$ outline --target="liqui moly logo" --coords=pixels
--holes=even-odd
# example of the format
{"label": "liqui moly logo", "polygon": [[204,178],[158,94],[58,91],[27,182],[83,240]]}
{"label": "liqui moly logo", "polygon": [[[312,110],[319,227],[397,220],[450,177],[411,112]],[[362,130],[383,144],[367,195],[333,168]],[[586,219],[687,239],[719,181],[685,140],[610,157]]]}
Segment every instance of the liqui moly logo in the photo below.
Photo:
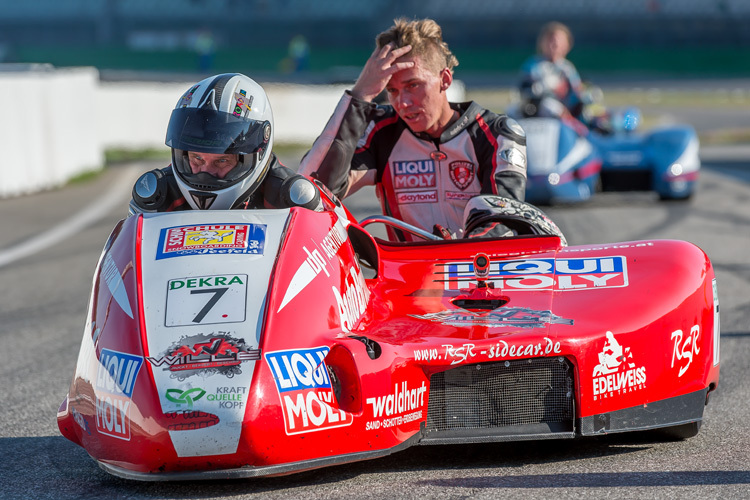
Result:
{"label": "liqui moly logo", "polygon": [[394,186],[395,190],[435,187],[436,183],[435,163],[431,160],[419,160],[415,161],[409,161],[393,162],[394,182]]}
{"label": "liqui moly logo", "polygon": [[97,429],[100,433],[125,440],[130,440],[130,410],[133,392],[139,371],[143,363],[142,357],[107,349],[102,349],[99,361],[95,386],[96,400],[96,421]]}
{"label": "liqui moly logo", "polygon": [[[495,288],[521,290],[557,290],[561,291],[621,287],[628,286],[627,266],[625,257],[619,256],[603,257],[563,259],[546,258],[491,262],[488,281],[494,282]],[[463,288],[468,288],[468,284],[475,279],[473,263],[467,262],[444,263],[444,285],[446,290],[457,290]]]}
{"label": "liqui moly logo", "polygon": [[215,225],[181,226],[161,229],[159,239],[156,260],[190,255],[213,254],[253,254],[262,255],[265,242],[266,225],[260,224],[213,224]]}
{"label": "liqui moly logo", "polygon": [[285,430],[288,435],[299,434],[352,425],[353,416],[337,408],[337,405],[324,359],[329,351],[328,347],[323,346],[312,348],[270,352],[264,355],[273,376],[280,397],[285,423]]}

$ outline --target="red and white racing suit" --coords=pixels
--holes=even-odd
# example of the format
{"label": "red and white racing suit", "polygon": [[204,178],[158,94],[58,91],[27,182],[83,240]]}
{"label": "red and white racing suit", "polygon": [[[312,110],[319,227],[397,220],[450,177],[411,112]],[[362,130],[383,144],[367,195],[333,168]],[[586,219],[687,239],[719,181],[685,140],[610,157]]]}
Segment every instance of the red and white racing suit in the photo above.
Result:
{"label": "red and white racing suit", "polygon": [[437,224],[458,236],[462,235],[472,206],[471,199],[484,194],[524,200],[526,176],[526,151],[524,130],[511,118],[491,112],[474,103],[451,103],[452,108],[459,111],[460,117],[436,139],[425,134],[412,132],[391,106],[380,106],[355,98],[347,90],[323,132],[303,159],[298,172],[319,179],[342,199],[365,185],[375,185],[384,213],[429,231]]}

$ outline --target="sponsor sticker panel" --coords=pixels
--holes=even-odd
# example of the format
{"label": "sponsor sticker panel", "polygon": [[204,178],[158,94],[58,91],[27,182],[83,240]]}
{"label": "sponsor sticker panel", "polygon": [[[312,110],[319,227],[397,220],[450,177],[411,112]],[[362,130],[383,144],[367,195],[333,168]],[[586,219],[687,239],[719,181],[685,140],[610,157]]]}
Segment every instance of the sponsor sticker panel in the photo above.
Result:
{"label": "sponsor sticker panel", "polygon": [[394,184],[394,189],[397,191],[408,189],[436,188],[436,172],[434,160],[423,159],[425,160],[401,161],[397,161],[393,162]]}
{"label": "sponsor sticker panel", "polygon": [[331,288],[337,304],[342,332],[347,332],[351,331],[364,314],[366,310],[370,295],[369,289],[367,288],[364,277],[360,269],[352,265],[340,291],[334,284]]}
{"label": "sponsor sticker panel", "polygon": [[647,380],[646,368],[636,362],[630,347],[621,345],[617,340],[612,332],[606,331],[605,340],[602,351],[597,354],[599,362],[595,367],[592,374],[593,394],[594,401],[616,397],[645,389]]}
{"label": "sponsor sticker panel", "polygon": [[[556,290],[565,291],[623,287],[628,286],[627,260],[622,256],[561,259],[547,258],[490,262],[488,282],[494,283],[495,288],[521,290]],[[443,264],[444,288],[448,290],[458,290],[466,287],[467,282],[475,281],[473,262],[455,262]]]}
{"label": "sponsor sticker panel", "polygon": [[685,332],[681,329],[677,329],[671,333],[671,339],[673,343],[672,349],[671,368],[678,367],[678,378],[682,377],[695,360],[700,355],[701,351],[700,343],[701,339],[701,333],[700,326],[695,324],[689,332]]}
{"label": "sponsor sticker panel", "polygon": [[553,356],[561,354],[562,347],[559,341],[554,341],[546,336],[539,341],[515,341],[499,340],[491,344],[464,343],[460,344],[443,344],[439,347],[420,349],[414,349],[413,354],[415,360],[426,363],[434,362],[443,363],[449,361],[451,365],[482,362],[503,359],[517,359],[544,356]]}
{"label": "sponsor sticker panel", "polygon": [[367,398],[366,403],[372,411],[373,419],[365,423],[365,430],[387,429],[423,419],[426,406],[425,396],[427,388],[424,381],[418,386],[409,385],[406,380],[400,383],[395,383],[391,392],[387,395]]}
{"label": "sponsor sticker panel", "polygon": [[239,322],[245,322],[248,276],[244,274],[236,275],[223,275],[188,277],[169,280],[167,284],[167,294],[165,318],[165,325],[168,327]]}
{"label": "sponsor sticker panel", "polygon": [[430,190],[428,191],[406,192],[397,193],[397,200],[399,204],[426,203],[438,203],[438,195],[436,190]]}
{"label": "sponsor sticker panel", "polygon": [[353,421],[353,415],[338,409],[328,372],[324,359],[329,351],[329,347],[321,346],[307,349],[295,349],[265,353],[265,359],[272,373],[280,399],[285,425],[286,435],[302,434],[351,425]]}
{"label": "sponsor sticker panel", "polygon": [[469,326],[528,328],[535,328],[542,327],[548,324],[558,324],[573,325],[575,320],[560,317],[554,314],[550,310],[542,311],[537,311],[530,308],[518,307],[505,307],[496,311],[479,313],[467,310],[449,310],[421,315],[409,315],[413,317],[452,326],[464,327]]}
{"label": "sponsor sticker panel", "polygon": [[99,360],[95,385],[96,403],[96,427],[98,432],[120,439],[129,441],[131,437],[131,423],[130,414],[133,393],[138,374],[143,363],[143,357],[108,349],[102,349]]}
{"label": "sponsor sticker panel", "polygon": [[[247,344],[244,339],[232,336],[230,332],[219,331],[209,334],[201,334],[185,336],[175,342],[162,353],[147,358],[152,367],[169,373],[170,377],[181,381],[193,376],[209,377],[213,375],[222,375],[229,378],[242,374],[244,364],[260,359],[260,350]],[[248,363],[248,368],[251,374],[254,363]]]}
{"label": "sponsor sticker panel", "polygon": [[206,224],[191,226],[179,226],[160,229],[156,260],[183,256],[213,254],[249,254],[262,255],[264,251],[266,230],[266,224]]}

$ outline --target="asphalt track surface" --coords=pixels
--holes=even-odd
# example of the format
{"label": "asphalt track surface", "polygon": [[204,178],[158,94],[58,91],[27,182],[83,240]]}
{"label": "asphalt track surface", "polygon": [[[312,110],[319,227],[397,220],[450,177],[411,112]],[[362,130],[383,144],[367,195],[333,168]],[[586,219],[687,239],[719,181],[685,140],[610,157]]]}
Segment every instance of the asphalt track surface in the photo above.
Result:
{"label": "asphalt track surface", "polygon": [[[0,498],[70,499],[234,498],[369,499],[402,498],[583,498],[749,498],[750,489],[750,434],[747,429],[750,412],[750,263],[750,150],[705,150],[704,167],[696,195],[690,202],[662,203],[649,193],[605,194],[582,206],[544,209],[561,226],[571,244],[600,243],[646,239],[676,238],[691,241],[706,251],[716,267],[721,304],[721,381],[705,411],[703,427],[697,437],[683,441],[662,442],[639,435],[552,442],[416,447],[385,458],[316,470],[285,477],[213,482],[165,483],[131,482],[108,475],[83,450],[62,438],[54,418],[72,377],[80,343],[93,272],[102,247],[113,225],[123,216],[133,179],[152,164],[115,166],[91,181],[36,195],[0,201],[0,374]],[[371,192],[362,192],[348,203],[358,215],[378,212]]]}

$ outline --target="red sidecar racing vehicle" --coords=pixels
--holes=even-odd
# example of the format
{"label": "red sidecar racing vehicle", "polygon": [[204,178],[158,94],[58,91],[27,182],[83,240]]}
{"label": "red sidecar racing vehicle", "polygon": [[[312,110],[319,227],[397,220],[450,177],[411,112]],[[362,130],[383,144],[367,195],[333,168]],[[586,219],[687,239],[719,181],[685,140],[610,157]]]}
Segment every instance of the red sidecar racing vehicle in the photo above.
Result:
{"label": "red sidecar racing vehicle", "polygon": [[[380,217],[357,222],[341,204],[324,196],[325,210],[195,211],[131,216],[115,226],[96,268],[88,315],[74,377],[57,416],[61,434],[87,451],[108,473],[134,480],[215,479],[277,475],[387,455],[410,446],[521,440],[565,439],[661,428],[684,438],[698,433],[708,395],[719,383],[719,309],[715,273],[705,252],[690,243],[669,240],[637,241],[602,245],[568,246],[557,236],[527,234],[505,239],[440,240],[398,221]],[[401,243],[372,237],[364,228],[374,221],[426,238],[423,242]]]}

